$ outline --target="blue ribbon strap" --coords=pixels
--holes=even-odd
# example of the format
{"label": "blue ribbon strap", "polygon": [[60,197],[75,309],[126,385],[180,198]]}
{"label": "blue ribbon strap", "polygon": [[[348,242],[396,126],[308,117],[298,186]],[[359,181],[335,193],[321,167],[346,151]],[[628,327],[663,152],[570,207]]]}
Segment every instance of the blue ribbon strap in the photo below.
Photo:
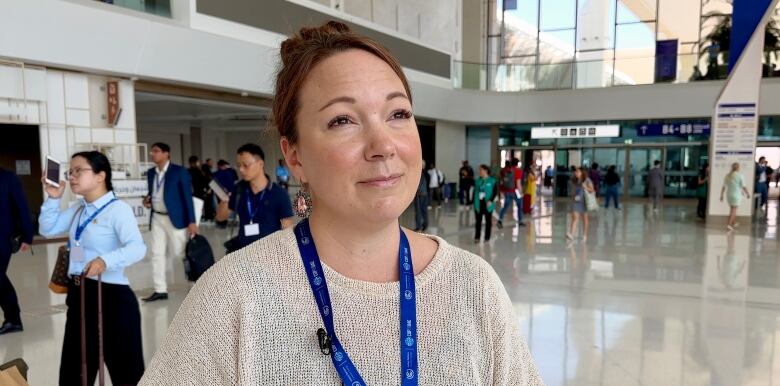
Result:
{"label": "blue ribbon strap", "polygon": [[[361,386],[366,385],[358,370],[345,350],[338,338],[334,326],[332,305],[322,265],[311,235],[308,219],[301,222],[295,227],[295,231],[306,274],[326,330],[331,340],[331,360],[343,383],[349,386]],[[400,287],[400,342],[401,362],[400,377],[402,386],[416,386],[418,382],[417,341],[416,297],[414,271],[409,241],[401,229],[400,234],[399,263]]]}

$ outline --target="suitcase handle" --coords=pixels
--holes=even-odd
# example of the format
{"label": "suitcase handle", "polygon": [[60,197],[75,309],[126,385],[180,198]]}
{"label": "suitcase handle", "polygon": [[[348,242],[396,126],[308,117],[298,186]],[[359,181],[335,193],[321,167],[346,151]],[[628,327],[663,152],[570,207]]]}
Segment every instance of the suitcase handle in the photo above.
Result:
{"label": "suitcase handle", "polygon": [[[86,273],[80,276],[80,287],[81,315],[80,319],[81,329],[81,374],[82,386],[87,386],[88,382],[87,359],[86,327],[85,296]],[[102,275],[98,275],[98,333],[99,355],[99,386],[105,386],[104,362],[103,341],[103,326],[102,303]]]}

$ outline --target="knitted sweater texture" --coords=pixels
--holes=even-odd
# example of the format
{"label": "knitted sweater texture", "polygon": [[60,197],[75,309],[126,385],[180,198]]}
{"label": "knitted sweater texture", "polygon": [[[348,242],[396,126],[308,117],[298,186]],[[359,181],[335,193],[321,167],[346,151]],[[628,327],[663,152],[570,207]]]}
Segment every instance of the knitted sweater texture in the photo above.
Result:
{"label": "knitted sweater texture", "polygon": [[[141,381],[140,385],[341,385],[330,358],[320,352],[316,332],[323,324],[308,283],[294,233],[288,229],[273,234],[223,258],[199,279],[179,309],[160,347]],[[418,329],[419,385],[543,385],[526,344],[519,334],[519,324],[506,291],[492,267],[480,257],[453,246],[438,237],[429,236],[439,244],[434,260],[416,277]],[[347,278],[323,264],[333,306],[335,329],[340,341],[368,385],[400,385],[399,283],[372,283]]]}

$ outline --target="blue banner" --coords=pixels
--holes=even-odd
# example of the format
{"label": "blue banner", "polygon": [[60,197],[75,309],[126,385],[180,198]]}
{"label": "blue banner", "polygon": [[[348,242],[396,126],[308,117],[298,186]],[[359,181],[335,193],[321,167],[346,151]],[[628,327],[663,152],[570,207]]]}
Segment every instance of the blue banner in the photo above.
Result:
{"label": "blue banner", "polygon": [[674,39],[672,40],[660,40],[656,42],[656,51],[655,74],[656,82],[673,81],[676,79],[677,71],[678,39]]}
{"label": "blue banner", "polygon": [[517,0],[504,0],[504,10],[517,10]]}
{"label": "blue banner", "polygon": [[773,0],[735,0],[733,3],[732,28],[730,37],[729,72],[733,68],[742,53],[767,10]]}
{"label": "blue banner", "polygon": [[711,126],[709,123],[679,123],[669,124],[653,123],[651,124],[645,124],[637,126],[637,136],[678,136],[699,135],[710,136]]}

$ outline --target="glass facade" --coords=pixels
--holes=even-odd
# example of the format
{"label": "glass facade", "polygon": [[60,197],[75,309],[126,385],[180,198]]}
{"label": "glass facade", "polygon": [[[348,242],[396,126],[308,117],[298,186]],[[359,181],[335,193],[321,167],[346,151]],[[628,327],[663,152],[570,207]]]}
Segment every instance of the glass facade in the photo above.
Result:
{"label": "glass facade", "polygon": [[[486,64],[454,62],[455,87],[464,87],[459,80],[467,76],[481,78],[480,88],[493,91],[520,91],[536,89],[565,89],[647,84],[662,82],[684,82],[725,78],[727,74],[729,36],[731,27],[732,0],[488,0],[488,33]],[[766,31],[764,76],[780,76],[780,5]]]}

